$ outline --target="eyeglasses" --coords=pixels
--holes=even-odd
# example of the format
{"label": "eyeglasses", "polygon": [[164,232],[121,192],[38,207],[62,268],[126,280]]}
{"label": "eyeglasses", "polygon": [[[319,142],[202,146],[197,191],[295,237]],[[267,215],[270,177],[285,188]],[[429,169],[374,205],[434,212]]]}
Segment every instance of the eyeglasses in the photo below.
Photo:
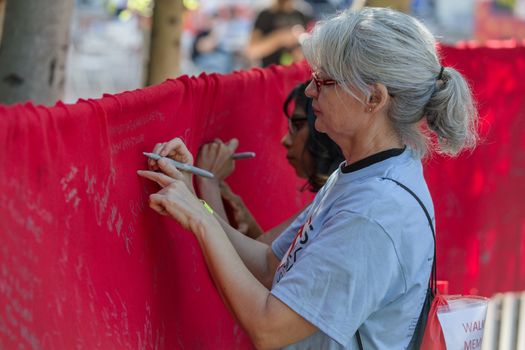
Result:
{"label": "eyeglasses", "polygon": [[293,117],[288,118],[288,131],[291,136],[294,136],[298,132],[306,125],[307,117],[295,117],[291,116]]}
{"label": "eyeglasses", "polygon": [[319,78],[317,73],[313,72],[315,73],[312,73],[312,79],[316,87],[318,93],[320,93],[322,85],[323,86],[324,85],[328,86],[337,84],[337,81],[332,79],[321,79]]}

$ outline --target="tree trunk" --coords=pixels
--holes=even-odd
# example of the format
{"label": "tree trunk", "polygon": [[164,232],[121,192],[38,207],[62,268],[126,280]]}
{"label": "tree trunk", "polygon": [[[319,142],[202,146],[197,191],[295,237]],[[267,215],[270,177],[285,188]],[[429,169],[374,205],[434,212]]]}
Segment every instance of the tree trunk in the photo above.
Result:
{"label": "tree trunk", "polygon": [[9,104],[30,100],[34,102],[50,105],[63,98],[65,77],[65,64],[67,57],[71,14],[74,2],[70,0],[9,0],[5,9],[4,35],[0,47],[0,103]]}
{"label": "tree trunk", "polygon": [[2,33],[4,21],[4,17],[6,0],[0,0],[0,44],[2,40]]}
{"label": "tree trunk", "polygon": [[158,84],[168,78],[178,77],[181,57],[180,49],[180,45],[182,29],[182,23],[183,7],[182,0],[155,0],[152,25],[150,48],[150,53],[146,83],[148,85]]}

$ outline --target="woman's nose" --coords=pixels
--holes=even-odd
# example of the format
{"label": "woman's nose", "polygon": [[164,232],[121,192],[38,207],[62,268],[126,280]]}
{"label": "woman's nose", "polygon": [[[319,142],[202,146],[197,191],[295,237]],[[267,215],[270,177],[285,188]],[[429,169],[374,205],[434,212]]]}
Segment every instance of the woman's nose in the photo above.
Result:
{"label": "woman's nose", "polygon": [[317,88],[313,80],[311,80],[309,84],[307,86],[305,90],[305,95],[308,97],[312,98],[316,98],[318,93]]}
{"label": "woman's nose", "polygon": [[287,148],[291,147],[292,143],[292,139],[289,132],[287,132],[283,137],[281,140],[281,144],[286,148]]}

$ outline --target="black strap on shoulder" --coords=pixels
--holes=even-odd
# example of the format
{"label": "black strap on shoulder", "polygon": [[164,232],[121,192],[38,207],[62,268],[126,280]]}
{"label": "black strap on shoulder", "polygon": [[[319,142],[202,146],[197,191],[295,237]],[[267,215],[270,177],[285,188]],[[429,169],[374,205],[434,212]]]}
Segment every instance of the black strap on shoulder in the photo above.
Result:
{"label": "black strap on shoulder", "polygon": [[358,329],[356,332],[356,337],[359,349],[362,350],[364,350],[362,342],[359,331]]}
{"label": "black strap on shoulder", "polygon": [[[405,190],[414,197],[419,204],[423,210],[427,218],[430,228],[432,232],[434,243],[434,254],[431,275],[429,281],[429,292],[425,300],[425,304],[430,304],[430,299],[428,298],[432,298],[436,295],[437,289],[437,280],[436,257],[436,240],[435,231],[431,216],[423,203],[419,197],[411,190],[406,186],[398,181],[388,177],[384,177],[381,179],[389,180],[395,183],[399,186]],[[364,350],[359,330],[357,330],[355,335],[357,340],[358,346],[360,350]],[[418,326],[424,326],[426,323],[426,319],[422,320],[421,316],[424,314],[421,314],[418,321]],[[424,305],[423,312],[429,308]],[[414,335],[415,336],[417,332],[417,326]],[[413,338],[410,343],[413,343]]]}
{"label": "black strap on shoulder", "polygon": [[434,243],[434,253],[432,269],[431,276],[429,282],[429,286],[434,294],[435,296],[437,292],[437,278],[436,255],[436,238],[435,231],[431,216],[425,206],[421,200],[413,191],[403,184],[396,180],[386,177],[381,178],[392,181],[412,195],[416,200],[419,204],[423,210],[427,218],[430,228],[432,232]]}

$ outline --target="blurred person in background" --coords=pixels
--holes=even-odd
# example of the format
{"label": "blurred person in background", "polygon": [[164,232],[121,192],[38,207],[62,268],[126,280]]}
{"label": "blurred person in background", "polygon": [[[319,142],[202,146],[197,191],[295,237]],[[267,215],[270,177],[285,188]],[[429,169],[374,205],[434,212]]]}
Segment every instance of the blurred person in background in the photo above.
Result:
{"label": "blurred person in background", "polygon": [[232,69],[233,63],[233,55],[225,49],[222,44],[222,39],[225,27],[224,20],[216,13],[209,14],[203,13],[202,21],[200,27],[196,33],[192,46],[191,59],[198,69],[205,72],[229,73]]}
{"label": "blurred person in background", "polygon": [[407,13],[411,13],[411,6],[412,0],[354,0],[351,6],[354,10],[360,9],[365,6],[368,7],[386,7],[402,12]]}
{"label": "blurred person in background", "polygon": [[245,51],[247,58],[253,61],[260,60],[263,67],[273,64],[289,64],[303,58],[299,43],[299,35],[305,32],[312,19],[311,7],[304,2],[299,2],[292,0],[276,0],[270,8],[262,10],[256,17],[250,40]]}
{"label": "blurred person in background", "polygon": [[248,65],[245,63],[243,53],[249,38],[251,26],[251,12],[246,6],[236,5],[224,5],[219,7],[201,11],[199,23],[197,26],[191,49],[191,59],[195,65],[198,71],[224,73],[228,73],[234,70],[243,68]]}
{"label": "blurred person in background", "polygon": [[316,20],[322,20],[327,18],[334,14],[338,11],[342,11],[349,8],[352,3],[352,0],[305,0],[312,6],[313,10],[314,16]]}

